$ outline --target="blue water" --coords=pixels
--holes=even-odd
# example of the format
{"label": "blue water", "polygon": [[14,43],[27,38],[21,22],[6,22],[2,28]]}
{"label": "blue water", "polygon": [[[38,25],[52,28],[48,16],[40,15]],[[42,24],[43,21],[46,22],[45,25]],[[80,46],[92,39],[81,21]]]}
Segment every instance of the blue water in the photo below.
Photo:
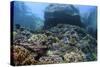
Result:
{"label": "blue water", "polygon": [[[30,29],[37,30],[37,29],[41,29],[42,28],[44,24],[44,19],[45,21],[44,16],[44,12],[47,6],[51,4],[49,3],[39,3],[29,2],[19,1],[15,1],[14,4],[14,24],[19,24]],[[90,30],[91,28],[94,32],[97,28],[97,17],[96,13],[97,7],[95,6],[90,6],[78,5],[74,5],[79,11],[80,12],[81,20],[84,24],[85,23],[86,26],[87,24],[86,29]]]}

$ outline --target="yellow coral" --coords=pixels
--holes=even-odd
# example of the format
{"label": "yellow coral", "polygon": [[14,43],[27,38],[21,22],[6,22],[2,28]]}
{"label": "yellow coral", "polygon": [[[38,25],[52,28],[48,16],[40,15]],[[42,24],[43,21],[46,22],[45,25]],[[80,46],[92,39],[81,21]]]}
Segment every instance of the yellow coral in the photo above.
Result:
{"label": "yellow coral", "polygon": [[37,62],[32,54],[30,54],[22,63],[22,65],[25,65],[36,64]]}
{"label": "yellow coral", "polygon": [[46,41],[47,40],[47,36],[44,34],[34,34],[27,40],[30,41],[35,41],[33,42],[40,41],[41,42],[42,41]]}
{"label": "yellow coral", "polygon": [[70,52],[66,52],[64,56],[64,57],[65,62],[75,62],[84,61],[85,56],[83,52],[79,51],[78,52],[72,51]]}

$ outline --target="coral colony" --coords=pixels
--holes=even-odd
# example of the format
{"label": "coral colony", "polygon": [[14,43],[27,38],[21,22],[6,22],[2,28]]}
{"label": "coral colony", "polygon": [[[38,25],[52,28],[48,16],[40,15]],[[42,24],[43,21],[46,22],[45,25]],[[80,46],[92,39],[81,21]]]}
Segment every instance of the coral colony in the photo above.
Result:
{"label": "coral colony", "polygon": [[[96,61],[97,59],[97,39],[96,35],[97,31],[96,24],[96,6],[75,5],[60,4],[44,3],[37,3],[18,1],[12,1],[11,4],[11,17],[13,21],[10,23],[14,24],[12,26],[13,28],[11,32],[12,36],[11,43],[11,65],[19,66],[20,65],[31,65],[48,64],[64,63],[79,62]],[[41,9],[39,13],[38,11],[39,14],[36,15],[34,9],[34,8],[38,8],[35,10]],[[41,12],[43,13],[42,20],[40,14]],[[84,16],[80,13],[83,13],[87,16]],[[87,9],[83,8],[85,7],[89,8]],[[81,12],[85,10],[88,10],[84,12]],[[31,8],[30,10],[29,12],[29,8]],[[43,7],[40,6],[42,5]],[[30,7],[31,6],[33,7]],[[80,8],[77,8],[78,7]]]}

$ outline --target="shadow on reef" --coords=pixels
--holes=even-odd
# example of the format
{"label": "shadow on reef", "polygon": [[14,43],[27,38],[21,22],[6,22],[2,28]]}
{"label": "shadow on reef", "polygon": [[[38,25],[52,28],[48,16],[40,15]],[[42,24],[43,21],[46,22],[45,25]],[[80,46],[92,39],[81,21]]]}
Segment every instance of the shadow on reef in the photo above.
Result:
{"label": "shadow on reef", "polygon": [[22,27],[18,26],[17,27],[13,33],[13,45],[11,45],[12,51],[11,50],[11,54],[13,61],[13,65],[30,65],[35,64],[33,65],[42,64],[46,64],[63,63],[80,62],[93,61],[97,60],[97,42],[93,37],[88,34],[87,33],[83,28],[77,26],[65,24],[56,24],[58,25],[51,28],[47,29],[49,30],[44,30],[37,33],[33,33],[28,30],[24,29],[22,30],[19,29]]}

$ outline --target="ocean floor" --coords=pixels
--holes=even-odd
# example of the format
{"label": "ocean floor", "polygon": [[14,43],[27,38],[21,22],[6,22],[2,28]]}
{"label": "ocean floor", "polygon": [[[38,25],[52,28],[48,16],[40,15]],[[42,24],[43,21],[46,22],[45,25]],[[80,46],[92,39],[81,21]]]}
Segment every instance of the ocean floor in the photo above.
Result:
{"label": "ocean floor", "polygon": [[90,35],[82,28],[77,26],[66,24],[57,24],[57,25],[53,27],[46,30],[41,30],[33,32],[24,28],[18,27],[17,25],[17,28],[12,32],[13,34],[13,38],[12,42],[13,42],[11,46],[11,55],[13,56],[11,56],[13,60],[12,64],[15,65],[30,65],[47,64],[64,63],[79,62],[96,61],[97,59],[97,40]]}

